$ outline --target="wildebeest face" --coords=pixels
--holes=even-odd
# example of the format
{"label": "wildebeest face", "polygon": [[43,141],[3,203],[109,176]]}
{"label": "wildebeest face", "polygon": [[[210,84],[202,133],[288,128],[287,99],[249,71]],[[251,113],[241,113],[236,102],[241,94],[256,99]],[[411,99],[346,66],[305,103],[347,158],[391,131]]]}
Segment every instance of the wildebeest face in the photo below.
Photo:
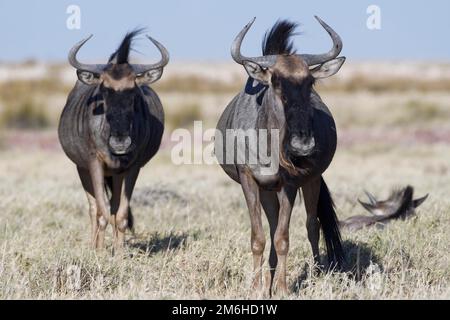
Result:
{"label": "wildebeest face", "polygon": [[[328,77],[336,73],[344,62],[344,58],[338,58],[325,63],[313,69],[309,69],[308,65],[298,55],[278,55],[275,65],[265,68],[252,61],[245,61],[244,66],[251,77],[273,89],[274,95],[276,101],[272,101],[273,108],[275,112],[283,112],[287,131],[285,135],[285,139],[289,153],[295,157],[303,157],[314,153],[315,143],[313,132],[313,120],[314,110],[310,101],[311,93],[315,80]],[[283,106],[278,109],[277,106]]]}
{"label": "wildebeest face", "polygon": [[315,146],[315,142],[312,128],[314,111],[312,106],[309,101],[314,79],[311,75],[307,66],[298,58],[294,56],[280,56],[271,73],[271,85],[275,94],[274,96],[277,101],[273,105],[283,107],[279,108],[275,107],[275,112],[284,112],[284,116],[286,123],[285,143],[290,154],[300,157],[310,155],[313,151]]}
{"label": "wildebeest face", "polygon": [[[138,100],[137,94],[137,90],[134,84],[133,77],[130,75],[126,77],[118,79],[115,84],[107,81],[103,82],[100,87],[100,91],[103,97],[106,126],[109,130],[108,147],[113,154],[120,155],[128,153],[132,148],[133,137],[132,136],[133,115],[137,106],[135,105]],[[110,75],[106,72],[103,78],[109,79]]]}
{"label": "wildebeest face", "polygon": [[91,133],[94,133],[94,142],[104,148],[106,144],[111,153],[117,155],[127,155],[133,150],[138,139],[133,123],[137,123],[144,103],[141,87],[151,84],[161,77],[163,69],[169,60],[169,53],[159,42],[148,36],[147,37],[158,49],[162,55],[159,62],[152,64],[130,64],[128,58],[133,38],[142,32],[141,28],[127,34],[118,48],[110,57],[107,64],[85,64],[78,61],[76,57],[78,51],[92,36],[81,41],[72,48],[69,54],[69,61],[73,67],[77,69],[78,80],[87,85],[97,87],[95,100],[96,102],[90,122]]}
{"label": "wildebeest face", "polygon": [[100,91],[103,97],[105,111],[106,127],[109,127],[108,147],[113,154],[120,155],[126,154],[132,150],[134,137],[132,136],[133,116],[137,107],[135,104],[138,100],[138,91],[136,87],[135,80],[136,76],[131,68],[127,63],[120,65],[113,65],[102,74],[102,82],[100,87]]}
{"label": "wildebeest face", "polygon": [[149,71],[142,75],[136,75],[132,67],[128,64],[111,64],[106,67],[103,73],[90,75],[85,72],[78,73],[80,81],[90,85],[98,85],[102,103],[93,111],[97,116],[103,114],[105,118],[102,135],[105,139],[111,153],[117,155],[124,155],[132,151],[135,145],[133,142],[136,138],[133,133],[133,123],[141,101],[141,92],[138,85],[147,84],[157,80],[161,76],[162,70],[158,69]]}

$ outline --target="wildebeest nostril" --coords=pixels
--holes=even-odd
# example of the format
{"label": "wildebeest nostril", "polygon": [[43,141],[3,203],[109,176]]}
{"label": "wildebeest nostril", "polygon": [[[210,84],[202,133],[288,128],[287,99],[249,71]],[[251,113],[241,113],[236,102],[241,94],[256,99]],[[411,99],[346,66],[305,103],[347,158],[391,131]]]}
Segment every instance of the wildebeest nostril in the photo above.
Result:
{"label": "wildebeest nostril", "polygon": [[302,139],[301,138],[297,136],[293,136],[290,141],[291,146],[295,148],[297,148],[301,147],[302,143]]}
{"label": "wildebeest nostril", "polygon": [[109,145],[114,152],[118,154],[125,153],[129,147],[130,147],[132,142],[130,137],[128,136],[111,136],[109,139]]}
{"label": "wildebeest nostril", "polygon": [[292,152],[296,155],[301,156],[305,156],[311,154],[315,146],[315,141],[314,137],[309,137],[293,136],[290,140],[290,148]]}

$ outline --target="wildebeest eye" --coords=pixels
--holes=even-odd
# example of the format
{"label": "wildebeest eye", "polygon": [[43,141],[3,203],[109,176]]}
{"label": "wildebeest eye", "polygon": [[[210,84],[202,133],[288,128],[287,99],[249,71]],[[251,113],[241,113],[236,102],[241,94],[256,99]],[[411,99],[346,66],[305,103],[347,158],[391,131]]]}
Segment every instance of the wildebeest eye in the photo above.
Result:
{"label": "wildebeest eye", "polygon": [[93,115],[100,115],[104,114],[105,110],[104,109],[104,105],[105,104],[101,103],[95,107],[93,111]]}

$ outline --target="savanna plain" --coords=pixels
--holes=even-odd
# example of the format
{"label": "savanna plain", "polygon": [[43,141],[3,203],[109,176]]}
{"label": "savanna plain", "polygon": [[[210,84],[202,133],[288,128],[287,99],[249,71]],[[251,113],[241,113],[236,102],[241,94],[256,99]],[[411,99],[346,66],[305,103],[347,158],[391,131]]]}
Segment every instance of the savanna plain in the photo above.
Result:
{"label": "savanna plain", "polygon": [[[166,111],[166,128],[160,152],[143,169],[137,183],[132,203],[135,220],[135,234],[128,233],[125,254],[117,257],[111,254],[111,230],[107,229],[107,250],[95,253],[89,246],[89,222],[87,202],[74,166],[64,154],[58,143],[56,131],[58,119],[68,93],[75,81],[75,71],[64,65],[29,62],[14,65],[0,63],[0,299],[220,299],[249,298],[252,275],[249,216],[240,186],[228,178],[218,165],[174,165],[171,160],[171,131],[180,127],[192,130],[194,120],[202,120],[204,129],[214,127],[225,106],[245,83],[245,70],[229,63],[174,63],[169,65],[163,77],[154,87],[160,96]],[[291,294],[284,299],[450,299],[450,259],[450,65],[402,61],[379,62],[351,62],[345,65],[337,76],[318,83],[316,87],[335,117],[338,134],[338,147],[333,162],[324,175],[335,202],[339,219],[366,213],[356,200],[365,198],[364,189],[384,199],[393,188],[413,185],[416,197],[429,193],[429,197],[417,211],[417,217],[404,221],[394,221],[384,228],[368,228],[353,232],[342,230],[346,262],[343,271],[315,274],[305,224],[306,216],[302,201],[298,199],[292,216],[288,262],[288,282]],[[268,224],[264,221],[267,236],[266,259],[269,251]],[[326,262],[325,249],[322,245],[322,260]]]}

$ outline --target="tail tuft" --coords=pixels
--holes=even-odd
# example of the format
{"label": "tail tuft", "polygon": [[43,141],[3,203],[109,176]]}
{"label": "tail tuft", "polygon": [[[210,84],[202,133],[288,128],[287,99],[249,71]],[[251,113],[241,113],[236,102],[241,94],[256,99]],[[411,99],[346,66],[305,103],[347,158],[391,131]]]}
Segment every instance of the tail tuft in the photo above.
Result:
{"label": "tail tuft", "polygon": [[132,213],[131,207],[129,207],[128,210],[128,228],[131,232],[133,235],[133,236],[135,235],[134,222],[134,217]]}
{"label": "tail tuft", "polygon": [[340,268],[343,266],[344,258],[344,254],[341,242],[341,237],[339,227],[339,223],[336,215],[334,203],[331,196],[325,181],[321,177],[320,191],[318,205],[318,218],[320,223],[327,249],[328,260],[331,268],[335,267]]}
{"label": "tail tuft", "polygon": [[113,180],[112,176],[107,176],[105,177],[104,178],[104,185],[107,198],[111,201],[112,195],[113,184]]}

